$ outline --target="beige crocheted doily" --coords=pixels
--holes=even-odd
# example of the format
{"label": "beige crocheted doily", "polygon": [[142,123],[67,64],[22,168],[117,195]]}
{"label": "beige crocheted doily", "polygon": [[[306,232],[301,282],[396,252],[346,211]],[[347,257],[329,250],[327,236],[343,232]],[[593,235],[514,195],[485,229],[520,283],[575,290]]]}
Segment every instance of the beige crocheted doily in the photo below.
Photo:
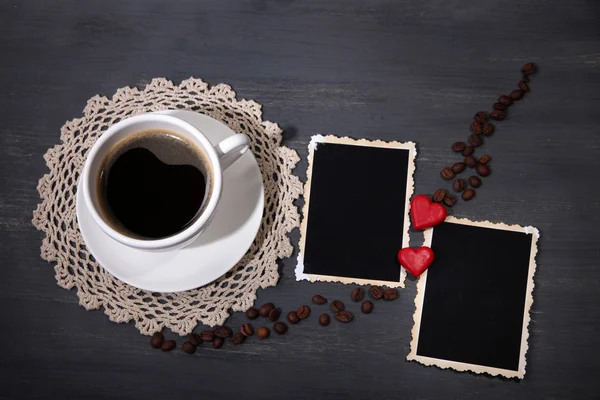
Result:
{"label": "beige crocheted doily", "polygon": [[[81,118],[67,122],[61,129],[61,143],[48,150],[44,157],[50,172],[40,179],[38,188],[42,201],[34,212],[33,224],[46,234],[41,249],[42,258],[55,264],[57,284],[66,289],[76,288],[80,304],[88,310],[103,308],[111,320],[119,323],[133,321],[142,334],[151,334],[166,327],[182,335],[189,333],[200,322],[212,326],[223,323],[229,314],[229,310],[244,311],[254,303],[257,289],[276,285],[278,278],[277,259],[291,256],[293,248],[287,234],[299,225],[299,213],[293,203],[302,191],[301,181],[291,171],[300,159],[294,150],[281,146],[282,131],[277,124],[262,120],[261,106],[252,100],[237,100],[235,92],[228,85],[222,84],[211,87],[201,80],[190,78],[177,86],[165,79],[154,79],[144,90],[128,87],[119,89],[112,98],[95,96],[89,100]],[[100,266],[86,248],[79,230],[76,217],[76,187],[86,154],[99,136],[111,125],[130,116],[165,109],[187,109],[205,114],[225,123],[234,131],[247,134],[252,142],[251,148],[261,169],[265,190],[265,213],[256,239],[248,252],[234,268],[216,281],[201,288],[179,293],[154,293],[141,290],[119,281]]]}

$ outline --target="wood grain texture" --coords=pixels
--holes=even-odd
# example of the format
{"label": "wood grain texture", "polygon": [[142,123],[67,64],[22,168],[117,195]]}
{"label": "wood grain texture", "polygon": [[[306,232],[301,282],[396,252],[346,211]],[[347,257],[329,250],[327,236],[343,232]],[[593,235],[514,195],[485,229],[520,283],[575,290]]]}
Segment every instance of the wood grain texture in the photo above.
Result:
{"label": "wood grain texture", "polygon": [[[600,104],[600,4],[596,1],[403,0],[391,1],[331,0],[326,2],[282,0],[74,1],[0,1],[0,300],[3,307],[0,371],[3,378],[0,398],[147,399],[209,398],[213,396],[254,398],[551,399],[599,398],[600,338],[599,201],[598,175],[600,143],[597,115]],[[168,355],[153,350],[132,326],[113,324],[101,312],[84,312],[75,295],[56,286],[52,267],[39,258],[40,234],[29,223],[38,200],[37,181],[47,170],[41,155],[59,140],[59,129],[65,121],[79,116],[87,99],[98,93],[108,95],[124,85],[143,86],[154,77],[167,77],[177,82],[190,76],[231,84],[242,98],[253,98],[264,106],[265,116],[285,128],[285,142],[304,158],[296,170],[305,179],[307,144],[311,134],[324,133],[376,139],[419,142],[415,193],[431,193],[443,184],[438,170],[455,160],[449,148],[454,141],[466,139],[473,112],[490,108],[499,94],[511,90],[519,79],[519,67],[529,59],[541,65],[525,100],[517,104],[483,149],[493,156],[491,177],[482,186],[475,201],[460,204],[452,211],[454,216],[536,226],[541,232],[526,377],[519,382],[429,368],[407,362],[416,284],[410,280],[396,303],[376,303],[374,313],[343,326],[335,321],[327,328],[317,327],[318,312],[284,336],[215,351],[204,347],[191,357],[176,351]],[[294,259],[283,260],[280,285],[260,292],[258,302],[273,301],[287,311],[309,301],[313,293],[348,300],[351,288],[336,284],[296,283],[293,276]],[[235,314],[229,324],[238,327],[244,318]],[[412,232],[412,241],[419,244],[422,235]]]}

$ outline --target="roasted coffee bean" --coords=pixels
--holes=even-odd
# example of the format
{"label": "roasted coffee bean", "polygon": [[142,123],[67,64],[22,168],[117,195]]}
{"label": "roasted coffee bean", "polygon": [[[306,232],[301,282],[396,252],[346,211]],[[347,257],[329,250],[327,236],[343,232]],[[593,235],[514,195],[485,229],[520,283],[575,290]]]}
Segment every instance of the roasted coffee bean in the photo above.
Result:
{"label": "roasted coffee bean", "polygon": [[457,200],[456,196],[449,194],[447,194],[443,201],[446,206],[451,207],[455,205],[457,201]]}
{"label": "roasted coffee bean", "polygon": [[351,322],[353,320],[354,316],[351,312],[344,311],[340,311],[335,314],[335,318],[339,321],[345,323]]}
{"label": "roasted coffee bean", "polygon": [[481,186],[481,182],[482,183],[480,178],[476,176],[473,176],[469,177],[469,183],[473,188],[477,188]]}
{"label": "roasted coffee bean", "polygon": [[490,175],[491,171],[488,165],[484,164],[478,164],[476,168],[476,170],[477,174],[483,177],[486,177]]}
{"label": "roasted coffee bean", "polygon": [[311,311],[309,306],[305,305],[302,305],[297,309],[296,313],[298,317],[298,318],[302,320],[307,318],[310,314]]}
{"label": "roasted coffee bean", "polygon": [[320,295],[314,295],[312,298],[312,302],[316,304],[321,305],[327,303],[328,300],[324,297]]}
{"label": "roasted coffee bean", "polygon": [[465,180],[463,179],[457,179],[453,184],[453,190],[456,192],[462,192],[467,186],[467,184]]}
{"label": "roasted coffee bean", "polygon": [[160,347],[162,351],[167,352],[172,351],[176,346],[176,342],[173,340],[167,340],[162,343],[161,347]]}
{"label": "roasted coffee bean", "polygon": [[[509,96],[505,95],[501,95],[498,99],[498,102],[507,106],[509,106],[511,105],[513,101],[512,100]],[[491,115],[490,116],[491,118]]]}
{"label": "roasted coffee bean", "polygon": [[475,168],[477,164],[477,160],[472,156],[467,156],[466,158],[465,156],[464,163],[470,168]]}
{"label": "roasted coffee bean", "polygon": [[201,341],[198,335],[191,333],[193,334],[189,334],[187,340],[195,346],[197,346],[201,344]]}
{"label": "roasted coffee bean", "polygon": [[249,323],[244,323],[240,328],[240,333],[246,337],[252,336],[254,334],[254,330],[253,325]]}
{"label": "roasted coffee bean", "polygon": [[487,164],[491,159],[491,157],[490,156],[486,154],[479,158],[479,163],[483,164]]}
{"label": "roasted coffee bean", "polygon": [[523,81],[521,82],[528,83],[530,82],[530,78],[527,75],[523,75],[521,80]]}
{"label": "roasted coffee bean", "polygon": [[483,140],[480,135],[476,134],[473,134],[469,136],[469,143],[474,147],[478,147],[482,145],[483,144]]}
{"label": "roasted coffee bean", "polygon": [[491,114],[491,118],[497,121],[501,121],[505,119],[506,115],[504,111],[496,110],[494,110]]}
{"label": "roasted coffee bean", "polygon": [[519,88],[524,92],[529,92],[530,90],[529,86],[522,80],[518,82],[518,84]]}
{"label": "roasted coffee bean", "polygon": [[246,317],[251,320],[257,319],[259,315],[259,311],[256,308],[252,307],[246,311]]}
{"label": "roasted coffee bean", "polygon": [[374,306],[372,302],[368,300],[365,300],[361,305],[361,311],[365,314],[370,314],[373,310]]}
{"label": "roasted coffee bean", "polygon": [[153,334],[151,338],[151,345],[152,347],[157,349],[160,348],[164,341],[164,337],[162,333],[161,332],[157,332]]}
{"label": "roasted coffee bean", "polygon": [[536,72],[536,66],[534,63],[530,62],[528,63],[527,63],[521,68],[521,72],[525,75],[527,76],[532,74]]}
{"label": "roasted coffee bean", "polygon": [[211,330],[203,330],[200,334],[200,340],[203,342],[211,342],[213,341],[215,336],[213,331]]}
{"label": "roasted coffee bean", "polygon": [[511,91],[510,96],[513,101],[517,101],[521,99],[523,97],[524,93],[525,92],[520,89],[516,89],[516,90]]}
{"label": "roasted coffee bean", "polygon": [[462,193],[462,199],[466,201],[468,201],[472,200],[475,196],[475,190],[469,188]]}
{"label": "roasted coffee bean", "polygon": [[506,105],[496,102],[498,103],[494,103],[493,108],[495,110],[505,111],[508,107]]}
{"label": "roasted coffee bean", "polygon": [[489,118],[489,114],[487,112],[483,111],[480,111],[476,113],[476,116],[484,120],[484,123]]}
{"label": "roasted coffee bean", "polygon": [[285,334],[288,330],[288,326],[284,323],[280,321],[274,324],[273,329],[277,334],[281,335]]}
{"label": "roasted coffee bean", "polygon": [[272,303],[266,303],[259,308],[259,315],[262,317],[268,317],[269,314],[271,310],[275,308],[274,304]]}
{"label": "roasted coffee bean", "polygon": [[[443,189],[438,189],[434,194],[432,198],[434,202],[440,203],[441,202],[442,202],[446,194],[446,191]],[[359,300],[354,300],[357,301],[361,301]]]}
{"label": "roasted coffee bean", "polygon": [[330,323],[330,317],[329,315],[324,313],[325,314],[321,314],[319,318],[319,324],[322,326],[328,326]]}
{"label": "roasted coffee bean", "polygon": [[272,322],[274,322],[278,320],[280,316],[282,311],[281,308],[275,308],[271,310],[268,316],[268,319]]}
{"label": "roasted coffee bean", "polygon": [[294,325],[297,324],[300,320],[298,317],[296,312],[294,311],[290,311],[287,315],[288,322]]}
{"label": "roasted coffee bean", "polygon": [[476,121],[474,121],[471,125],[471,130],[476,134],[481,134],[483,131],[482,124]]}
{"label": "roasted coffee bean", "polygon": [[464,171],[466,167],[465,163],[461,162],[456,162],[458,163],[453,164],[451,168],[453,173],[455,174],[459,174],[463,172]]}
{"label": "roasted coffee bean", "polygon": [[214,331],[216,337],[225,338],[229,338],[233,333],[232,329],[228,327],[224,326],[222,326],[215,328]]}
{"label": "roasted coffee bean", "polygon": [[380,300],[383,296],[383,291],[381,287],[376,285],[374,285],[370,287],[369,292],[370,296],[375,300]]}
{"label": "roasted coffee bean", "polygon": [[452,145],[452,150],[455,152],[461,152],[465,150],[466,146],[467,145],[463,142],[457,142]]}
{"label": "roasted coffee bean", "polygon": [[363,288],[359,287],[358,287],[354,289],[351,294],[351,298],[354,302],[358,302],[362,300],[363,299],[365,294],[365,290]]}
{"label": "roasted coffee bean", "polygon": [[390,301],[394,300],[398,298],[398,292],[396,289],[392,288],[387,288],[389,289],[384,290],[383,294],[383,298],[386,300]]}
{"label": "roasted coffee bean", "polygon": [[477,115],[474,116],[474,121],[475,123],[484,124],[487,120],[488,119],[484,119]]}
{"label": "roasted coffee bean", "polygon": [[489,123],[485,123],[483,127],[483,132],[484,136],[488,137],[492,135],[494,131],[494,125],[493,125]]}
{"label": "roasted coffee bean", "polygon": [[195,345],[189,341],[185,341],[182,347],[183,352],[187,353],[188,354],[194,354],[196,351],[196,345]]}
{"label": "roasted coffee bean", "polygon": [[270,335],[270,330],[266,327],[259,327],[257,331],[257,337],[262,340],[268,338]]}
{"label": "roasted coffee bean", "polygon": [[441,174],[442,178],[448,180],[452,179],[454,176],[454,175],[453,171],[449,168],[444,168],[443,170],[442,168]]}
{"label": "roasted coffee bean", "polygon": [[463,156],[469,156],[473,154],[475,150],[476,149],[472,146],[467,146],[463,152],[462,153]]}
{"label": "roasted coffee bean", "polygon": [[233,334],[231,338],[231,342],[235,345],[239,345],[243,343],[244,342],[246,337],[242,334],[243,333],[238,332],[234,334]]}
{"label": "roasted coffee bean", "polygon": [[344,310],[345,306],[343,302],[338,300],[334,300],[331,304],[330,307],[333,312],[337,312],[342,311]]}
{"label": "roasted coffee bean", "polygon": [[217,337],[213,340],[212,345],[212,347],[215,349],[219,349],[223,346],[224,342],[224,339],[219,337]]}

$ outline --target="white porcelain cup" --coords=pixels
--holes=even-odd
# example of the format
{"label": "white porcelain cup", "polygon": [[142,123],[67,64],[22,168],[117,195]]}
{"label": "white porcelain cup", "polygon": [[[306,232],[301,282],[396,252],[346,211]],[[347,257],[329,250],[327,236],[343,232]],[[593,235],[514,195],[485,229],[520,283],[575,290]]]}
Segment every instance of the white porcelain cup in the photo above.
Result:
{"label": "white porcelain cup", "polygon": [[[249,149],[249,138],[243,134],[237,134],[230,137],[213,146],[204,134],[194,126],[176,117],[152,113],[135,116],[119,122],[108,129],[96,142],[91,149],[86,159],[81,177],[82,181],[80,185],[87,208],[95,221],[104,232],[116,241],[131,247],[145,250],[164,251],[183,247],[192,242],[203,232],[210,222],[215,212],[222,193],[223,180],[222,173]],[[108,152],[119,142],[133,133],[151,129],[162,129],[174,132],[194,143],[201,150],[211,169],[211,173],[207,180],[207,185],[212,185],[212,189],[201,206],[202,212],[190,225],[183,230],[171,236],[158,239],[145,239],[125,234],[114,229],[104,218],[99,202],[98,189],[99,171]]]}

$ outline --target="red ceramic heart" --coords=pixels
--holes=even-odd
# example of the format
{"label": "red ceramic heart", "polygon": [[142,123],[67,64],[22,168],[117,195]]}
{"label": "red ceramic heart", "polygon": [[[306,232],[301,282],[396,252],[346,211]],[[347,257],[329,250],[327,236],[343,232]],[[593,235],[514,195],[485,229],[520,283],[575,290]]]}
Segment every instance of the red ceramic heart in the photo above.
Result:
{"label": "red ceramic heart", "polygon": [[411,200],[411,215],[414,229],[419,230],[423,230],[437,225],[445,220],[447,212],[445,207],[437,203],[432,203],[428,195],[418,195]]}
{"label": "red ceramic heart", "polygon": [[429,247],[423,246],[416,249],[408,247],[401,249],[398,253],[398,260],[403,267],[415,277],[419,276],[430,266],[434,259],[434,253]]}

